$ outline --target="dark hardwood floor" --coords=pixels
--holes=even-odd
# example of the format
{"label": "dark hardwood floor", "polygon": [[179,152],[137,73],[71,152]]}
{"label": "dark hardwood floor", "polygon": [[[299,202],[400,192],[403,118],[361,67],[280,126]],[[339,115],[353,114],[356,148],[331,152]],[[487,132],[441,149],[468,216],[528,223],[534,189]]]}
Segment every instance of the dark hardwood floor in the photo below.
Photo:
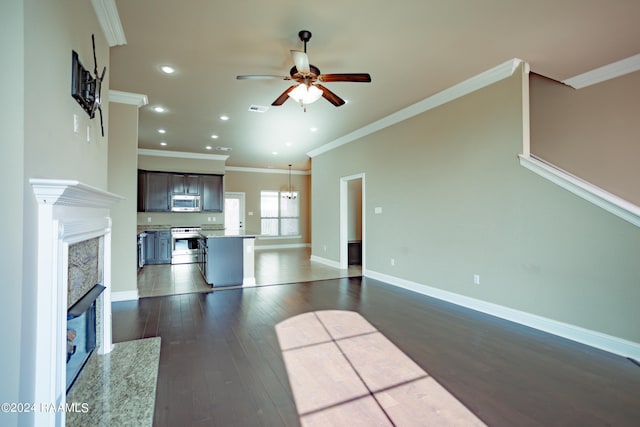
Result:
{"label": "dark hardwood floor", "polygon": [[275,330],[276,324],[295,315],[311,311],[332,309],[357,311],[485,423],[492,426],[640,426],[640,367],[625,358],[394,287],[374,280],[357,277],[295,284],[279,285],[140,299],[136,302],[113,303],[113,337],[115,342],[158,336],[162,339],[154,421],[155,426],[294,426],[300,424]]}

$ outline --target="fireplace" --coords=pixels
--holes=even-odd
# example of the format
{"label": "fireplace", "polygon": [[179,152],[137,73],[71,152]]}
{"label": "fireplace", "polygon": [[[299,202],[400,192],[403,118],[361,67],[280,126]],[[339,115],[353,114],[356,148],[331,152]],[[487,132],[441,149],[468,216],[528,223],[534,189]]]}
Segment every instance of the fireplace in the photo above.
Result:
{"label": "fireplace", "polygon": [[[35,307],[36,313],[36,341],[34,385],[35,401],[52,404],[56,407],[66,404],[66,394],[68,386],[67,371],[67,360],[82,367],[92,353],[105,354],[112,350],[111,327],[111,221],[108,209],[122,197],[76,181],[64,180],[30,179],[38,205],[37,284]],[[65,411],[40,411],[34,413],[34,425],[65,425]],[[92,293],[89,299],[81,302],[88,293]]]}
{"label": "fireplace", "polygon": [[66,391],[68,392],[77,377],[95,348],[96,348],[96,334],[97,330],[96,315],[96,301],[105,288],[104,286],[97,284],[84,295],[67,311],[66,337]]}

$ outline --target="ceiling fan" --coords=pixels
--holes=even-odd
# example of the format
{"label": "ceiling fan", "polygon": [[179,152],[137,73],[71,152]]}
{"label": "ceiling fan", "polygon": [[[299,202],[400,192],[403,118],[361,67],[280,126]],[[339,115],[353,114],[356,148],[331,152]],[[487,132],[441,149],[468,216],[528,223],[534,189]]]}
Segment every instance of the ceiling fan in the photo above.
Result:
{"label": "ceiling fan", "polygon": [[367,73],[322,74],[318,68],[310,63],[306,51],[306,46],[312,35],[310,31],[306,30],[301,30],[298,34],[300,39],[304,44],[304,52],[295,50],[291,50],[292,59],[295,65],[290,69],[289,76],[265,75],[241,75],[237,76],[237,80],[254,80],[267,79],[292,80],[297,83],[285,90],[271,105],[274,106],[280,106],[290,97],[301,103],[306,112],[306,105],[316,101],[322,97],[337,107],[345,104],[344,100],[321,84],[319,83],[334,82],[371,82],[371,76]]}

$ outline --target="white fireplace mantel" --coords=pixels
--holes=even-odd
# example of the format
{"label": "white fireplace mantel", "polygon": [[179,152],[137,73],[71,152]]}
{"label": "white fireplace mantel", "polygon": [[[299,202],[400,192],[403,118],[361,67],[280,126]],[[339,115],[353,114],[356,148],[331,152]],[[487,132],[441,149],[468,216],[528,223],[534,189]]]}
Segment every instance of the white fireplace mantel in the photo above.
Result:
{"label": "white fireplace mantel", "polygon": [[33,188],[36,198],[40,204],[85,207],[109,208],[124,198],[115,194],[87,185],[75,180],[30,179],[30,182]]}
{"label": "white fireplace mantel", "polygon": [[[102,259],[103,284],[106,288],[99,299],[99,314],[102,327],[98,334],[96,351],[101,354],[109,353],[112,348],[111,325],[111,222],[109,208],[124,198],[117,195],[74,180],[29,179],[38,205],[36,312],[35,393],[35,402],[51,403],[57,406],[66,402],[66,328],[69,245],[96,237],[102,240],[104,251]],[[44,426],[65,425],[64,412],[35,412],[35,424]]]}

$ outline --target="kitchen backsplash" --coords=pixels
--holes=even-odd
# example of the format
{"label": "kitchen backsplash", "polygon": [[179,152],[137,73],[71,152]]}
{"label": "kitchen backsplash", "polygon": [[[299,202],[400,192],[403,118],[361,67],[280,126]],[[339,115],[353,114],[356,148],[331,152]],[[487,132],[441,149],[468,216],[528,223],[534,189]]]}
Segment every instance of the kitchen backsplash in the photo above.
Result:
{"label": "kitchen backsplash", "polygon": [[216,226],[224,228],[224,213],[214,213],[210,212],[204,213],[167,213],[139,212],[137,215],[137,223],[138,227],[145,227],[160,226],[174,226],[178,227],[187,226]]}

